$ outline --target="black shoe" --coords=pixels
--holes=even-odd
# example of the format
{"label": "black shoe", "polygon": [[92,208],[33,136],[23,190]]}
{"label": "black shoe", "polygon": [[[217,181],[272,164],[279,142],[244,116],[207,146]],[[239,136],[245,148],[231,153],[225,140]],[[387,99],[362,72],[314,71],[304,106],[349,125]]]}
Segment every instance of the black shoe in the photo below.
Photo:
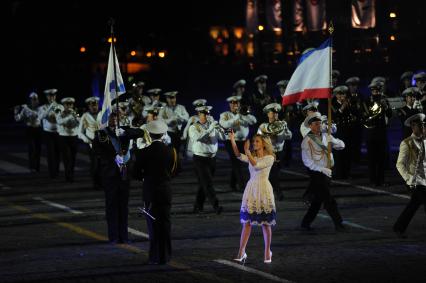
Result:
{"label": "black shoe", "polygon": [[193,209],[193,213],[198,213],[196,214],[203,212],[203,207],[197,206],[199,205],[194,205]]}
{"label": "black shoe", "polygon": [[222,206],[218,206],[214,208],[217,215],[221,214],[223,210],[223,207]]}
{"label": "black shoe", "polygon": [[406,239],[407,237],[407,235],[403,232],[396,230],[394,231],[396,235],[399,239]]}
{"label": "black shoe", "polygon": [[306,225],[302,224],[301,227],[300,227],[302,231],[306,231],[306,232],[315,230],[309,225]]}
{"label": "black shoe", "polygon": [[342,224],[338,224],[340,225],[336,225],[335,228],[336,232],[345,232],[347,231],[346,227]]}

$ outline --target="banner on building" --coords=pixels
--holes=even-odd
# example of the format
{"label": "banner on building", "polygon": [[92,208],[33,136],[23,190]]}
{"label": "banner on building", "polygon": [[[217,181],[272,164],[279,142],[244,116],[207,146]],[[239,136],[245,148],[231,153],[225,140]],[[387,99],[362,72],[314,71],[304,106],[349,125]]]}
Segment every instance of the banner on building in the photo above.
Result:
{"label": "banner on building", "polygon": [[375,0],[352,0],[352,27],[362,29],[374,28],[376,24],[375,7]]}

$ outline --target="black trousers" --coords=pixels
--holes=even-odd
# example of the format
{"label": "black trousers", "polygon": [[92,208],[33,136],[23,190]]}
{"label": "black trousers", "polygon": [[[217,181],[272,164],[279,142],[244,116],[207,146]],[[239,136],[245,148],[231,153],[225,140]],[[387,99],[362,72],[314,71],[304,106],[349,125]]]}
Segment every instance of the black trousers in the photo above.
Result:
{"label": "black trousers", "polygon": [[210,202],[215,210],[218,206],[218,200],[216,196],[215,190],[213,186],[213,177],[215,172],[216,164],[216,157],[211,157],[213,158],[199,156],[194,154],[193,157],[194,165],[199,185],[196,197],[195,206],[202,211],[206,196]]}
{"label": "black trousers", "polygon": [[150,243],[149,252],[149,261],[157,263],[165,263],[169,261],[171,257],[172,250],[171,241],[171,205],[162,203],[152,202],[145,202],[145,207],[149,208],[148,211],[155,219],[155,221],[146,215],[146,218],[149,236]]}
{"label": "black trousers", "polygon": [[179,131],[175,133],[173,132],[167,132],[171,139],[171,144],[176,151],[177,157],[177,166],[176,171],[177,173],[181,172],[182,168],[180,155],[181,139],[181,132]]}
{"label": "black trousers", "polygon": [[28,151],[29,169],[38,172],[40,171],[40,166],[41,144],[41,139],[42,129],[39,127],[27,127],[26,130],[26,135],[28,143]]}
{"label": "black trousers", "polygon": [[282,166],[286,166],[287,167],[289,166],[292,159],[292,155],[293,149],[292,140],[286,140],[285,142],[283,152],[284,150],[283,158],[281,162]]}
{"label": "black trousers", "polygon": [[418,208],[423,204],[426,213],[426,187],[418,185],[416,189],[409,189],[413,190],[409,201],[407,205],[398,218],[396,222],[393,227],[393,231],[404,233],[406,230],[411,220],[415,214]]}
{"label": "black trousers", "polygon": [[99,158],[95,153],[91,146],[87,144],[87,148],[90,160],[90,172],[92,180],[93,188],[98,189],[102,186],[101,181],[101,177],[99,165]]}
{"label": "black trousers", "polygon": [[271,170],[269,176],[269,180],[273,188],[274,192],[277,197],[279,197],[281,193],[280,182],[280,173],[283,155],[283,151],[280,151],[275,153],[276,155],[276,159],[274,163],[271,168]]}
{"label": "black trousers", "polygon": [[320,209],[322,204],[324,204],[324,207],[332,219],[335,226],[337,227],[342,224],[342,218],[338,210],[336,201],[330,193],[329,188],[331,179],[320,172],[308,170],[310,177],[310,182],[307,190],[305,193],[304,198],[308,200],[310,204],[309,208],[302,221],[301,225],[305,227],[309,226],[314,220],[318,213]]}
{"label": "black trousers", "polygon": [[47,156],[49,175],[52,178],[56,178],[59,172],[60,158],[60,147],[59,134],[56,132],[50,132],[44,131],[44,137],[46,145],[47,151]]}
{"label": "black trousers", "polygon": [[366,130],[367,140],[368,164],[370,183],[380,187],[384,182],[384,174],[386,158],[386,143],[387,145],[386,136],[386,129],[376,128]]}
{"label": "black trousers", "polygon": [[65,172],[65,177],[67,181],[72,182],[74,179],[74,173],[75,163],[77,151],[77,143],[78,139],[77,136],[61,136],[59,137],[60,141],[61,152],[63,160]]}
{"label": "black trousers", "polygon": [[352,159],[352,140],[353,136],[350,132],[350,129],[344,128],[340,128],[338,127],[339,131],[342,131],[336,137],[342,140],[345,144],[345,148],[341,150],[334,151],[335,164],[334,169],[335,167],[335,173],[336,179],[347,179],[350,175]]}
{"label": "black trousers", "polygon": [[105,194],[105,208],[108,230],[108,238],[110,242],[128,242],[128,211],[129,189],[129,180],[121,180],[121,176],[114,176],[116,177],[104,178],[102,184]]}
{"label": "black trousers", "polygon": [[362,144],[363,130],[363,126],[360,124],[355,124],[352,129],[353,133],[353,134],[351,138],[352,142],[352,147],[351,154],[352,162],[358,164],[360,163],[362,152],[361,153]]}
{"label": "black trousers", "polygon": [[[244,182],[242,174],[242,168],[243,164],[242,163],[235,155],[233,151],[231,142],[227,139],[225,142],[225,148],[228,154],[231,161],[232,170],[231,171],[230,186],[233,190],[242,191],[244,190]],[[236,141],[237,146],[240,152],[244,152],[244,141]]]}

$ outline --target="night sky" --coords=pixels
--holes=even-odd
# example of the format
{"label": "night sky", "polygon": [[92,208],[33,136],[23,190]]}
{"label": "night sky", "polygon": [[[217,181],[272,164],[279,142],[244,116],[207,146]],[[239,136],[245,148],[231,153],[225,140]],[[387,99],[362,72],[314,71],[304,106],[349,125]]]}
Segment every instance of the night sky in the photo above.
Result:
{"label": "night sky", "polygon": [[[121,63],[125,63],[125,54],[134,49],[166,49],[168,54],[167,64],[154,65],[150,72],[141,75],[141,79],[148,80],[148,88],[159,86],[170,89],[178,89],[190,94],[188,99],[221,91],[225,97],[232,91],[222,89],[240,78],[251,79],[260,73],[267,72],[276,80],[289,77],[294,67],[279,66],[272,70],[258,64],[255,70],[248,71],[246,66],[233,66],[233,61],[226,61],[219,66],[207,60],[212,48],[208,31],[210,26],[245,26],[245,0],[221,0],[217,1],[119,1],[114,2],[94,1],[8,1],[6,32],[9,38],[7,62],[11,63],[7,73],[6,92],[13,94],[2,105],[8,107],[24,102],[29,92],[34,90],[41,93],[43,89],[54,87],[61,90],[61,96],[87,97],[91,95],[91,85],[94,65],[106,62],[109,45],[105,41],[109,36],[108,19],[112,17],[116,20],[117,49]],[[353,59],[344,52],[358,34],[346,32],[350,18],[350,0],[334,1],[328,0],[327,5],[327,14],[336,22],[335,44],[340,56],[336,66],[348,75],[358,75],[363,76],[380,75],[385,71],[396,77],[406,69],[421,68],[426,64],[422,53],[426,27],[423,14],[425,3],[415,6],[394,1],[377,1],[377,32],[385,38],[396,28],[398,41],[382,48],[391,55],[390,65],[371,65],[375,58],[363,65],[353,66]],[[289,23],[289,1],[283,1],[283,24]],[[396,10],[399,17],[397,23],[390,23],[387,15],[390,10]],[[79,53],[80,46],[85,46],[88,51],[83,54]],[[381,51],[373,56],[383,56]],[[9,117],[9,113],[1,115]],[[318,44],[314,41],[308,43]]]}

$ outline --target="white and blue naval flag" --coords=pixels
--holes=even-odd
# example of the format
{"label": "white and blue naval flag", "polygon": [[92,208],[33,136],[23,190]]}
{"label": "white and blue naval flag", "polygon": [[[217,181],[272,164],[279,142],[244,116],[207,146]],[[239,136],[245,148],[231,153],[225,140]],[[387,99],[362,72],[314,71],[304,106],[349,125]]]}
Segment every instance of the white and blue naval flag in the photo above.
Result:
{"label": "white and blue naval flag", "polygon": [[[112,111],[112,101],[118,96],[125,93],[125,88],[123,79],[121,74],[117,57],[115,53],[115,49],[113,47],[112,42],[111,45],[109,56],[107,73],[105,85],[104,96],[101,114],[100,129],[107,127],[108,123],[109,116]],[[113,59],[115,56],[115,61],[117,81],[118,91],[116,91],[115,87],[114,74],[114,70]]]}

